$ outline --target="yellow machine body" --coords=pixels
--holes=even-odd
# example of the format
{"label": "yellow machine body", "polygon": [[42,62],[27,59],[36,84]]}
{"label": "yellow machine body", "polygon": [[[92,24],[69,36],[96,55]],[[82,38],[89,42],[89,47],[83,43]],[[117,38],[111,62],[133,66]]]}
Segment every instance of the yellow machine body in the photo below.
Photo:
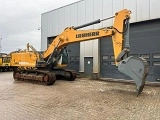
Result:
{"label": "yellow machine body", "polygon": [[19,52],[14,52],[10,54],[11,58],[10,64],[12,65],[10,66],[19,67],[26,68],[30,68],[35,67],[37,59],[38,61],[39,59],[39,55],[34,53],[35,52],[29,51],[17,51]]}
{"label": "yellow machine body", "polygon": [[11,57],[7,56],[1,56],[0,59],[0,71],[8,71],[10,68],[10,61]]}

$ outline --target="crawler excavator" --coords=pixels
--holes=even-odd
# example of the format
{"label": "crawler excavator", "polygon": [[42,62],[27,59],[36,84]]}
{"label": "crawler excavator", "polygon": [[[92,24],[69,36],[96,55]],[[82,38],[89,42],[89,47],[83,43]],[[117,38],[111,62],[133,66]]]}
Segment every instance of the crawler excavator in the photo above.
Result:
{"label": "crawler excavator", "polygon": [[8,54],[4,53],[0,53],[0,71],[6,71],[10,70],[10,57],[6,55]]}
{"label": "crawler excavator", "polygon": [[[29,81],[31,82],[43,84],[47,85],[51,85],[55,83],[56,79],[60,78],[58,77],[63,77],[63,78],[71,81],[76,79],[76,72],[73,70],[69,70],[64,68],[68,63],[68,59],[67,61],[68,54],[66,48],[67,45],[77,42],[87,41],[89,40],[98,39],[104,37],[112,37],[112,41],[113,45],[115,60],[116,65],[119,71],[129,76],[135,81],[137,93],[137,96],[141,93],[144,87],[146,78],[149,70],[148,64],[146,60],[140,57],[137,57],[129,56],[129,38],[128,34],[129,30],[129,22],[131,11],[125,9],[118,12],[113,16],[108,18],[103,19],[99,19],[95,21],[89,23],[74,27],[68,27],[60,34],[56,37],[47,49],[43,54],[42,58],[36,61],[35,67],[34,69],[26,70],[15,70],[13,74],[14,79],[17,80]],[[99,29],[85,30],[78,30],[78,29],[91,25],[99,23],[103,21],[114,17],[114,21],[113,26]]]}

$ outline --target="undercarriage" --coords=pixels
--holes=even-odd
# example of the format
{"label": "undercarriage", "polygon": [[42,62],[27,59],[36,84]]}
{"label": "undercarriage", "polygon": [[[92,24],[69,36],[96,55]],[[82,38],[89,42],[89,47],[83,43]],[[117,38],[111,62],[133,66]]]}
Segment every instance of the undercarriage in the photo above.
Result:
{"label": "undercarriage", "polygon": [[77,75],[75,71],[71,70],[62,69],[58,69],[50,71],[46,70],[41,70],[35,69],[37,70],[15,70],[13,73],[13,78],[16,80],[20,81],[24,81],[38,84],[47,85],[52,85],[54,84],[56,80],[60,79],[69,80],[67,81],[72,81],[76,79]]}

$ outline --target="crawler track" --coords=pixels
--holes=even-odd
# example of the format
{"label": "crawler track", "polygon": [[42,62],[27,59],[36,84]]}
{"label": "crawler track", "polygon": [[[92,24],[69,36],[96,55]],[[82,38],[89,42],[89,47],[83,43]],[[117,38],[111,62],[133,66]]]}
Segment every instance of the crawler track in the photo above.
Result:
{"label": "crawler track", "polygon": [[64,79],[70,81],[74,81],[76,79],[77,75],[77,74],[74,70],[70,70],[66,69],[62,71],[64,71],[64,76],[63,74]]}
{"label": "crawler track", "polygon": [[57,69],[50,71],[53,72],[56,76],[56,80],[62,80],[73,81],[77,78],[77,74],[74,70],[62,69]]}
{"label": "crawler track", "polygon": [[31,70],[30,70],[17,70],[13,72],[13,78],[16,80],[29,82],[39,84],[47,85],[51,85],[55,83],[56,79],[56,78],[55,74],[51,73],[48,71]]}
{"label": "crawler track", "polygon": [[49,71],[43,70],[15,70],[13,73],[13,77],[15,80],[28,82],[38,84],[46,85],[50,85],[54,84],[56,80],[61,79],[67,80],[70,81],[74,81],[76,79],[77,75],[77,73],[73,70],[61,69],[56,70]]}

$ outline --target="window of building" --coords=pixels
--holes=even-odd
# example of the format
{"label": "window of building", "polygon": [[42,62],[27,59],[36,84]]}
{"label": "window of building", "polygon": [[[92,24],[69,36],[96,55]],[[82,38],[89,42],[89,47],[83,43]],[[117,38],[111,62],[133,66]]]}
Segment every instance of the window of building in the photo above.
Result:
{"label": "window of building", "polygon": [[102,65],[109,65],[109,62],[107,61],[102,61]]}
{"label": "window of building", "polygon": [[140,57],[142,57],[146,59],[149,59],[150,57],[150,55],[148,54],[141,54]]}
{"label": "window of building", "polygon": [[155,66],[160,66],[160,61],[154,61],[153,64]]}
{"label": "window of building", "polygon": [[74,57],[77,59],[75,60],[79,60],[80,59],[79,56]]}
{"label": "window of building", "polygon": [[76,58],[74,56],[70,56],[70,60],[74,60]]}
{"label": "window of building", "polygon": [[116,65],[114,61],[111,61],[111,65]]}
{"label": "window of building", "polygon": [[70,61],[70,64],[74,64],[74,61]]}
{"label": "window of building", "polygon": [[160,53],[156,53],[158,54],[153,54],[153,58],[158,59],[156,58],[160,58]]}
{"label": "window of building", "polygon": [[160,81],[160,78],[156,78],[156,81]]}
{"label": "window of building", "polygon": [[105,60],[109,59],[109,56],[107,55],[105,55],[101,57],[103,58],[101,59]]}
{"label": "window of building", "polygon": [[79,65],[79,61],[75,61],[75,64]]}
{"label": "window of building", "polygon": [[115,59],[114,55],[112,55],[111,54],[110,59]]}
{"label": "window of building", "polygon": [[130,56],[138,57],[138,54],[130,54]]}

